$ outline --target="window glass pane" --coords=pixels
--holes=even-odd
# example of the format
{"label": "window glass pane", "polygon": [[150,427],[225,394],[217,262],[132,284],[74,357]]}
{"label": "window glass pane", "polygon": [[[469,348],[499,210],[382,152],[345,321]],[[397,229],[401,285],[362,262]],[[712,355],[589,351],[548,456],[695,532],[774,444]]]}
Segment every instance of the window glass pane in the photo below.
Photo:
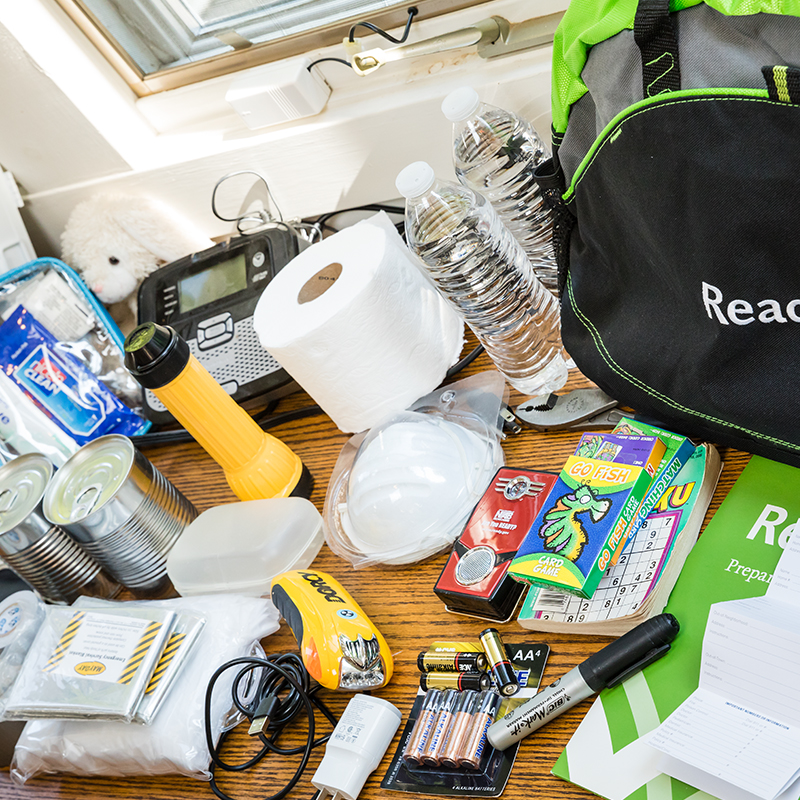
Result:
{"label": "window glass pane", "polygon": [[98,21],[145,75],[170,67],[193,62],[231,51],[232,47],[225,42],[226,34],[232,31],[245,40],[257,45],[357,17],[366,19],[374,12],[408,6],[408,2],[393,0],[272,0],[266,3],[262,0],[141,0],[133,4],[128,0],[80,0],[80,4]]}

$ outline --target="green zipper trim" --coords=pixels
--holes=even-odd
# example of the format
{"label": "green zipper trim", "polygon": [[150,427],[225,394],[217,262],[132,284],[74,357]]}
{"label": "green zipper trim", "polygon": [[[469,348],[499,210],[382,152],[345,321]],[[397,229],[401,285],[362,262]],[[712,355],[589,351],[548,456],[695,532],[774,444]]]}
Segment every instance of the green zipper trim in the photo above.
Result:
{"label": "green zipper trim", "polygon": [[[593,46],[600,44],[624,31],[633,29],[638,0],[572,0],[555,32],[553,47],[551,87],[553,124],[556,131],[567,130],[571,108],[588,90],[582,75]],[[679,25],[682,11],[703,4],[726,17],[754,17],[758,15],[784,15],[788,17],[800,17],[800,2],[796,0],[669,0],[669,10],[678,14]]]}
{"label": "green zipper trim", "polygon": [[614,141],[621,131],[624,122],[646,112],[655,106],[661,107],[696,102],[718,101],[722,99],[763,102],[785,108],[786,104],[770,100],[766,89],[718,88],[714,89],[705,89],[683,90],[644,99],[625,109],[614,117],[606,126],[582,160],[574,175],[570,186],[563,196],[563,200],[568,203],[572,201],[577,185],[605,145]]}
{"label": "green zipper trim", "polygon": [[780,446],[793,451],[800,451],[800,445],[779,439],[709,415],[683,405],[666,395],[654,389],[628,372],[615,361],[608,350],[598,330],[579,308],[574,297],[571,274],[568,274],[566,286],[571,306],[580,322],[582,323],[593,339],[596,349],[608,367],[621,378],[655,399],[677,411],[711,422],[726,428],[748,434],[754,438]]}

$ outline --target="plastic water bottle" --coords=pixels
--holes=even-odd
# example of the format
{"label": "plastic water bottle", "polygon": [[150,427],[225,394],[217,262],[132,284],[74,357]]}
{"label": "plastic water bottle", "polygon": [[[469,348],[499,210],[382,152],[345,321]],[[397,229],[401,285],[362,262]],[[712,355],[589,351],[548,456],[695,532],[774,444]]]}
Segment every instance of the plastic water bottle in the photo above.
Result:
{"label": "plastic water bottle", "polygon": [[558,300],[538,280],[526,255],[485,198],[460,184],[437,180],[431,167],[425,162],[415,162],[401,171],[396,180],[396,187],[406,199],[405,223],[408,244],[441,292],[471,328],[499,370],[514,388],[527,395],[556,391],[567,381],[567,367],[562,356]]}
{"label": "plastic water bottle", "polygon": [[551,291],[557,295],[557,269],[552,241],[552,220],[550,212],[544,205],[540,190],[533,176],[533,169],[550,156],[548,150],[531,125],[512,113],[482,102],[474,88],[464,87],[450,93],[442,103],[442,112],[453,124],[453,151],[455,171],[461,183],[486,197],[491,203],[498,215],[524,249],[538,278]]}

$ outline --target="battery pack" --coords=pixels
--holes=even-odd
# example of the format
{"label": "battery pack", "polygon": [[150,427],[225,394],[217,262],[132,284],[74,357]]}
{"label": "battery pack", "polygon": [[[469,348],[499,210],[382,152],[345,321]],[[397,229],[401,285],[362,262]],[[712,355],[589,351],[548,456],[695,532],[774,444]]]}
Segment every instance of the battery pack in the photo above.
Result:
{"label": "battery pack", "polygon": [[511,618],[526,587],[507,575],[508,567],[557,478],[556,474],[506,467],[501,467],[470,517],[451,554],[434,588],[434,592],[452,612],[503,622]]}

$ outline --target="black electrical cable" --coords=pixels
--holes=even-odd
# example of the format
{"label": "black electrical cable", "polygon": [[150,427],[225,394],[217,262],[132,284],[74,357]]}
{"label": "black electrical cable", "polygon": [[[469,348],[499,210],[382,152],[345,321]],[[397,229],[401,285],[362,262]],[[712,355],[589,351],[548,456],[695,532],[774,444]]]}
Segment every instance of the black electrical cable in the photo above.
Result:
{"label": "black electrical cable", "polygon": [[452,377],[471,363],[482,353],[484,352],[484,348],[482,345],[478,345],[466,356],[454,365],[446,372],[445,379],[446,380]]}
{"label": "black electrical cable", "polygon": [[[268,430],[279,425],[323,413],[323,409],[317,404],[281,413],[265,419],[264,417],[274,409],[276,403],[274,402],[253,418],[262,430]],[[183,428],[175,430],[159,431],[131,436],[131,442],[138,448],[159,446],[171,444],[186,443],[194,441],[194,437]],[[473,362],[485,350],[480,344],[446,372],[445,380],[449,379]]]}
{"label": "black electrical cable", "polygon": [[[355,23],[351,28],[349,34],[349,42],[355,42],[354,32],[359,27],[365,27],[375,33],[379,34],[388,40],[396,44],[402,44],[407,40],[413,18],[419,12],[415,6],[408,9],[408,18],[406,22],[404,32],[401,38],[397,38],[367,21],[359,22]],[[340,63],[348,67],[352,67],[351,63],[344,59],[333,57],[324,57],[311,62],[307,69],[309,70],[318,64],[325,62],[333,62]]]}
{"label": "black electrical cable", "polygon": [[340,63],[348,67],[352,67],[352,64],[344,59],[333,57],[324,57],[311,62],[307,68],[309,71],[318,64],[325,62],[335,62]]}
{"label": "black electrical cable", "polygon": [[274,411],[278,404],[279,400],[271,400],[262,411],[252,417],[254,420],[259,423],[266,420]]}
{"label": "black electrical cable", "polygon": [[[297,653],[286,653],[265,658],[241,657],[225,663],[215,671],[209,682],[205,695],[204,727],[207,745],[212,762],[210,787],[219,800],[234,800],[216,785],[216,770],[240,772],[252,767],[270,753],[278,755],[303,755],[293,776],[281,790],[265,800],[280,800],[287,795],[300,779],[308,763],[312,749],[329,741],[330,733],[315,740],[315,705],[335,728],[337,721],[326,705],[315,696],[320,686],[311,687],[309,675]],[[261,732],[257,734],[263,746],[255,756],[240,764],[229,764],[220,757],[221,748],[229,732],[223,732],[218,743],[214,744],[211,726],[211,704],[214,687],[224,672],[241,665],[232,685],[233,702],[250,723],[255,718],[259,708],[268,703],[272,709],[266,728],[271,737]],[[308,731],[305,744],[291,748],[279,748],[276,742],[281,733],[300,713],[304,708],[308,722]],[[256,670],[262,670],[254,699],[246,705],[241,699],[240,684]]]}
{"label": "black electrical cable", "polygon": [[264,431],[281,424],[315,415],[324,412],[319,405],[315,404],[300,409],[284,412],[268,419],[259,422],[258,424]]}
{"label": "black electrical cable", "polygon": [[[184,429],[178,429],[141,434],[129,437],[136,447],[147,447],[190,442],[194,441],[194,437]],[[322,408],[317,404],[285,412],[266,419],[262,417],[268,412],[269,406],[254,419],[262,430],[266,430],[288,422],[322,413]]]}
{"label": "black electrical cable", "polygon": [[405,208],[381,203],[374,203],[348,208],[342,209],[320,215],[312,224],[317,225],[323,225],[330,219],[335,216],[345,213],[359,211],[373,211],[377,212],[382,211],[394,214],[405,214]]}
{"label": "black electrical cable", "polygon": [[[271,417],[264,418],[274,407],[274,402],[253,418],[262,430],[268,430],[279,425],[323,413],[323,409],[317,404],[281,413]],[[194,441],[194,437],[184,429],[158,431],[129,437],[134,445],[138,448],[159,446],[171,444],[186,443]],[[484,350],[483,345],[479,345],[446,372],[445,380],[451,378],[475,360]]]}
{"label": "black electrical cable", "polygon": [[396,44],[401,44],[406,41],[410,31],[411,24],[418,11],[417,7],[410,7],[407,12],[408,17],[402,38],[398,39],[368,21],[358,22],[351,27],[349,34],[349,42],[355,42],[355,30],[359,27],[365,27],[375,33],[379,34],[388,40]]}

